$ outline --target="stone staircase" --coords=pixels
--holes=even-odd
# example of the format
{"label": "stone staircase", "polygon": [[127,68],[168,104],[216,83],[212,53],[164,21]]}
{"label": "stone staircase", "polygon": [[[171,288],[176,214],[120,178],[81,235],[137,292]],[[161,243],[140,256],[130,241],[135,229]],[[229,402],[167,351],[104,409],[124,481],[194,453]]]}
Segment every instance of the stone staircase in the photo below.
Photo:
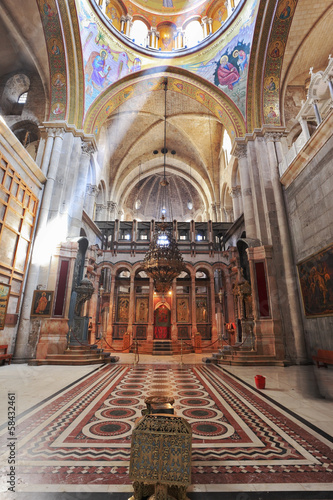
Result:
{"label": "stone staircase", "polygon": [[172,341],[168,340],[154,340],[153,346],[153,350],[152,354],[155,355],[173,355]]}
{"label": "stone staircase", "polygon": [[269,365],[274,366],[286,366],[290,363],[286,360],[277,359],[273,354],[272,356],[259,354],[255,351],[250,350],[242,348],[236,350],[233,345],[232,348],[226,348],[220,349],[217,353],[213,353],[211,357],[207,358],[202,358],[203,362],[214,364],[234,366],[265,366]]}
{"label": "stone staircase", "polygon": [[29,361],[29,365],[35,366],[40,365],[70,365],[77,366],[86,365],[101,364],[117,362],[120,358],[117,356],[112,356],[96,346],[98,345],[85,345],[87,346],[70,345],[68,350],[65,350],[63,354],[48,354],[45,359],[37,359]]}

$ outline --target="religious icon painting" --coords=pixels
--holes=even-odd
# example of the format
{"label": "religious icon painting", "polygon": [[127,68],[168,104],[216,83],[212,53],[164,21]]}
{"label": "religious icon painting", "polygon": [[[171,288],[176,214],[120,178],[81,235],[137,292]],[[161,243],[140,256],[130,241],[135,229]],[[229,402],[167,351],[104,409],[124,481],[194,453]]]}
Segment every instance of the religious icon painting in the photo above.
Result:
{"label": "religious icon painting", "polygon": [[330,246],[304,260],[297,266],[303,302],[303,309],[306,317],[333,316],[333,246]]}
{"label": "religious icon painting", "polygon": [[295,1],[293,0],[281,0],[279,4],[276,15],[281,21],[285,21],[289,19],[293,16],[295,9]]}
{"label": "religious icon painting", "polygon": [[31,311],[31,317],[49,317],[51,316],[54,292],[45,290],[35,290],[34,292]]}
{"label": "religious icon painting", "polygon": [[189,298],[187,297],[177,297],[177,323],[189,323]]}
{"label": "religious icon painting", "polygon": [[125,296],[119,296],[118,298],[117,317],[119,322],[127,322],[129,317],[129,297]]}
{"label": "religious icon painting", "polygon": [[266,91],[271,92],[278,91],[279,87],[279,82],[278,78],[271,76],[270,76],[266,78],[264,82],[264,87]]}
{"label": "religious icon painting", "polygon": [[0,283],[0,330],[4,329],[7,310],[10,293],[11,286],[6,284]]}
{"label": "religious icon painting", "polygon": [[208,321],[208,306],[207,297],[196,297],[196,320],[197,324],[200,323],[207,323]]}
{"label": "religious icon painting", "polygon": [[144,297],[140,297],[136,299],[136,322],[139,323],[148,323],[148,314],[149,298]]}

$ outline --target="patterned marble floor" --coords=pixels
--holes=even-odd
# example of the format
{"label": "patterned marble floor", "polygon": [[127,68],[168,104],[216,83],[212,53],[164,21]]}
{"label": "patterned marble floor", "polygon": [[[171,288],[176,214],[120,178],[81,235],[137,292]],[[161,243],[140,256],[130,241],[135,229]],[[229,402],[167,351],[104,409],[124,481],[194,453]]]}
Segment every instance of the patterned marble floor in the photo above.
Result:
{"label": "patterned marble floor", "polygon": [[[135,422],[145,405],[143,399],[148,394],[172,394],[175,398],[175,409],[178,415],[184,416],[192,426],[192,492],[237,492],[236,500],[250,500],[252,491],[304,491],[304,498],[333,498],[333,438],[328,434],[252,387],[230,370],[208,365],[160,364],[137,365],[121,364],[101,367],[88,373],[51,397],[29,409],[24,410],[17,420],[17,490],[24,492],[58,491],[95,493],[112,492],[125,493],[131,491],[128,473],[131,433]],[[0,493],[6,491],[6,475],[8,471],[8,430],[6,422],[0,429],[1,463],[2,480]]]}

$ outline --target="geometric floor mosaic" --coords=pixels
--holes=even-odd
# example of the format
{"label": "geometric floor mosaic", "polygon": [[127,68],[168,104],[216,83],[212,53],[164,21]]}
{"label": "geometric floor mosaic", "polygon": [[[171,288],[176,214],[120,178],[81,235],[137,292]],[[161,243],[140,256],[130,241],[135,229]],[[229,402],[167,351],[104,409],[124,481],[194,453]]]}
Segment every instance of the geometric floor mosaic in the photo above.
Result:
{"label": "geometric floor mosaic", "polygon": [[[25,415],[18,422],[17,435],[18,463],[18,490],[20,484],[129,484],[128,469],[132,429],[144,406],[144,397],[150,394],[169,394],[175,397],[174,409],[177,414],[186,418],[192,427],[193,434],[192,449],[192,484],[301,483],[333,483],[333,456],[332,443],[265,398],[257,391],[252,389],[219,367],[210,365],[186,365],[182,367],[175,365],[109,365],[91,374]],[[7,440],[5,429],[0,436],[1,463],[5,463],[7,455]]]}

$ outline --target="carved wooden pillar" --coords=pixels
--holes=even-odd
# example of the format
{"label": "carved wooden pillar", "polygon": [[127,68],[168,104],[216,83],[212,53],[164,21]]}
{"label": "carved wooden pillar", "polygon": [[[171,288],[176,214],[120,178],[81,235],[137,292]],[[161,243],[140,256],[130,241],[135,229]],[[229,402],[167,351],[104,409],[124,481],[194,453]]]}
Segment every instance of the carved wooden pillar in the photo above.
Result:
{"label": "carved wooden pillar", "polygon": [[113,329],[114,308],[115,292],[115,277],[114,273],[111,272],[111,284],[110,291],[109,312],[109,318],[107,328],[107,342],[111,345],[112,341]]}
{"label": "carved wooden pillar", "polygon": [[128,326],[127,330],[131,337],[133,338],[133,325],[135,318],[134,319],[135,309],[135,287],[134,285],[135,273],[132,271],[130,279],[130,294],[129,311]]}
{"label": "carved wooden pillar", "polygon": [[195,272],[194,270],[191,274],[191,304],[192,332],[192,341],[194,341],[194,336],[197,332],[196,315],[196,301],[195,284],[196,286],[195,279]]}
{"label": "carved wooden pillar", "polygon": [[214,278],[214,274],[210,274],[210,293],[211,313],[211,319],[212,331],[211,342],[215,342],[218,338],[215,309],[215,289]]}
{"label": "carved wooden pillar", "polygon": [[154,317],[154,283],[152,278],[149,278],[149,313],[148,322],[147,337],[147,341],[149,342],[153,342]]}
{"label": "carved wooden pillar", "polygon": [[171,307],[171,340],[174,342],[178,340],[178,330],[176,312],[176,295],[177,291],[176,284],[176,279],[174,279],[172,285]]}

